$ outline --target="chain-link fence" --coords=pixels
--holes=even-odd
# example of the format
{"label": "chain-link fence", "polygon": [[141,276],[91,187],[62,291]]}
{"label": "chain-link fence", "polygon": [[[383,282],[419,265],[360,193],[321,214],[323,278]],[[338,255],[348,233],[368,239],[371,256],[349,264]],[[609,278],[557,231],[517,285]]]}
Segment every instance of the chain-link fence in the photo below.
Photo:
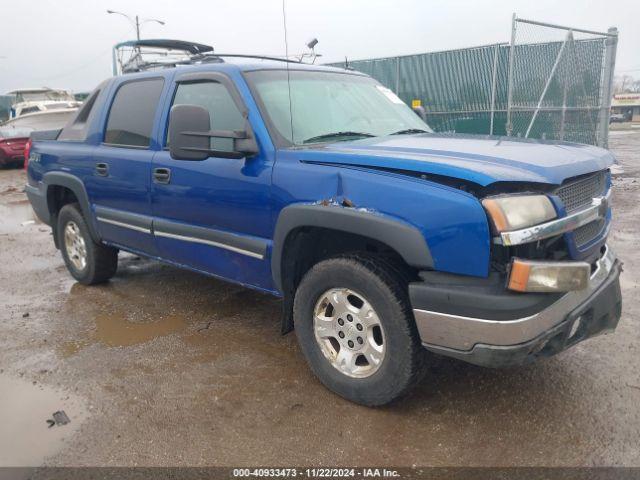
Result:
{"label": "chain-link fence", "polygon": [[606,33],[601,33],[546,24],[514,17],[509,66],[507,133],[521,137],[565,140],[603,146],[607,144],[612,75],[614,66],[617,32],[613,29]]}
{"label": "chain-link fence", "polygon": [[[393,90],[409,105],[418,100],[426,110],[428,122],[435,131],[516,136],[565,140],[606,146],[613,70],[617,35],[613,30],[605,34],[561,27],[518,19],[514,15],[512,44],[503,43],[464,49],[345,62],[348,67],[368,74]],[[345,61],[331,65],[344,68]]]}

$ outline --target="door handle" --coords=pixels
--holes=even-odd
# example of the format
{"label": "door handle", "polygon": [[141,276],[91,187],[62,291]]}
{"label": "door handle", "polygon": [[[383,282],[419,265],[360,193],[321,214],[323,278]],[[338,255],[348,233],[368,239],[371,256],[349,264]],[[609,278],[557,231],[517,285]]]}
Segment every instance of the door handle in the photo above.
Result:
{"label": "door handle", "polygon": [[170,169],[166,168],[155,168],[153,171],[153,182],[161,184],[170,184],[171,173]]}
{"label": "door handle", "polygon": [[108,164],[106,163],[97,163],[95,166],[95,171],[96,175],[101,176],[108,176],[109,172]]}

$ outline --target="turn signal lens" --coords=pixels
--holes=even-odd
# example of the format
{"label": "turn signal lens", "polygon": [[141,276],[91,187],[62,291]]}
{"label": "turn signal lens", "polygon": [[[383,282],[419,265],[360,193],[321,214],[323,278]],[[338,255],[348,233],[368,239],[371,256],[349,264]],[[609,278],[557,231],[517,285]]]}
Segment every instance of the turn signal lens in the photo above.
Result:
{"label": "turn signal lens", "polygon": [[565,292],[585,289],[589,282],[591,268],[587,262],[561,262],[529,261],[515,258],[512,263],[508,283],[508,289],[520,292]]}
{"label": "turn signal lens", "polygon": [[517,230],[539,224],[547,221],[556,218],[556,213],[553,205],[547,196],[543,195],[519,195],[515,196],[508,196],[487,198],[482,201],[482,204],[489,215],[492,221],[495,233]]}
{"label": "turn signal lens", "polygon": [[523,292],[527,291],[527,287],[530,273],[530,267],[529,263],[521,261],[517,259],[513,261],[509,278],[508,289],[516,291]]}

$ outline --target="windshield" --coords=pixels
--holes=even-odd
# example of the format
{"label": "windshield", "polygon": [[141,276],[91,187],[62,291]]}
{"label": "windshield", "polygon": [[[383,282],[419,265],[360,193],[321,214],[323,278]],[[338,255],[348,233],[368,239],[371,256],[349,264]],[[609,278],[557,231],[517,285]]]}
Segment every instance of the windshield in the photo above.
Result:
{"label": "windshield", "polygon": [[358,75],[315,71],[290,70],[291,107],[289,103],[289,88],[286,69],[249,72],[248,77],[268,116],[273,129],[289,143],[297,145],[348,140],[403,132],[410,133],[431,132],[430,128],[403,102],[390,90],[368,77]]}

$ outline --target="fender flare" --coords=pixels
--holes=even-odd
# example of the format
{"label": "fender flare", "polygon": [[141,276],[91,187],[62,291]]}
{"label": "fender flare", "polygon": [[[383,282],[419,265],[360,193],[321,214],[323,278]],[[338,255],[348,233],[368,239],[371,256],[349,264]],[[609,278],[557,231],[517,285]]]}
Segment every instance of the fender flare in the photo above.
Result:
{"label": "fender flare", "polygon": [[[84,185],[81,179],[69,173],[57,171],[44,173],[43,179],[45,198],[47,198],[47,205],[49,198],[49,187],[61,186],[67,188],[72,191],[78,200],[83,215],[85,219],[90,233],[93,239],[96,243],[100,243],[101,240],[97,230],[91,210],[87,193]],[[56,227],[53,223],[54,219],[52,216],[52,228],[55,232]]]}
{"label": "fender flare", "polygon": [[370,211],[338,206],[328,206],[316,204],[294,204],[283,208],[278,217],[274,233],[271,260],[271,265],[274,284],[279,291],[283,293],[282,262],[284,245],[290,232],[299,227],[319,227],[337,230],[372,238],[385,244],[397,251],[408,264],[414,267],[422,269],[433,269],[433,259],[423,234],[415,227],[401,220],[381,214]]}

